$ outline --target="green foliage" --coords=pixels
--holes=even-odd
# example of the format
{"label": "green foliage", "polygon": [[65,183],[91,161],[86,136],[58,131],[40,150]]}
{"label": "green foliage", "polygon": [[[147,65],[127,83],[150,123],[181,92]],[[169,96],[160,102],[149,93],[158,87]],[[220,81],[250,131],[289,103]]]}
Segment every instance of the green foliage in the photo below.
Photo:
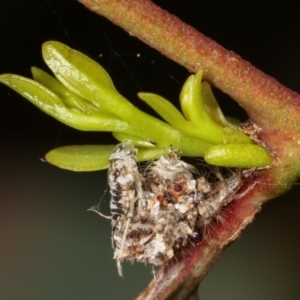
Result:
{"label": "green foliage", "polygon": [[[170,146],[179,149],[184,156],[203,156],[207,163],[230,167],[262,167],[268,165],[273,161],[265,149],[260,146],[253,144],[252,139],[240,131],[235,123],[224,117],[213,95],[209,85],[202,81],[202,71],[190,76],[185,83],[180,94],[180,101],[182,113],[173,106],[169,101],[158,95],[149,93],[139,93],[138,96],[158,113],[166,122],[160,120],[143,112],[133,105],[116,90],[110,77],[102,67],[85,55],[58,42],[50,41],[43,44],[43,56],[45,61],[56,77],[54,77],[37,68],[31,68],[34,80],[11,74],[0,75],[0,81],[16,91],[46,113],[65,124],[77,129],[87,131],[111,131],[118,141],[131,141],[139,150],[138,159],[141,161],[154,159],[164,154]],[[51,151],[46,155],[46,159],[51,163],[59,167],[75,171],[93,171],[107,168],[109,156],[115,145],[88,145],[86,146],[71,146],[58,148]]]}

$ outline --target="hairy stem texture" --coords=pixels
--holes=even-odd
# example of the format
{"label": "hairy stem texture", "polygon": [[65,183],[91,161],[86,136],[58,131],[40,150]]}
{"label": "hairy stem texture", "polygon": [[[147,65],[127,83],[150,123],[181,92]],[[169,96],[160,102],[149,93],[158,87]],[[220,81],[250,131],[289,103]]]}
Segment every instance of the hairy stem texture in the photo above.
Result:
{"label": "hairy stem texture", "polygon": [[193,290],[205,275],[216,260],[226,245],[235,239],[259,210],[262,203],[285,192],[299,176],[300,164],[300,137],[299,133],[300,123],[300,97],[271,77],[266,75],[236,54],[225,49],[176,17],[147,0],[78,0],[93,11],[107,18],[124,29],[131,35],[135,36],[192,72],[196,73],[199,69],[203,69],[203,78],[211,84],[225,92],[238,102],[247,112],[252,121],[257,125],[259,139],[272,150],[276,157],[276,162],[272,168],[260,172],[255,179],[244,185],[252,188],[242,198],[230,204],[226,217],[226,222],[222,223],[210,238],[191,249],[189,254],[176,264],[164,266],[145,291],[137,299],[185,299]]}

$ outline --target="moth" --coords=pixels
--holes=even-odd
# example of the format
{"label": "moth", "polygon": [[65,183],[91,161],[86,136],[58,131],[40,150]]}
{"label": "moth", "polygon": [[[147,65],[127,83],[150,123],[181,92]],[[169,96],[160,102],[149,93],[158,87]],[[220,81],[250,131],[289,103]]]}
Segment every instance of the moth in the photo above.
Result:
{"label": "moth", "polygon": [[110,203],[112,230],[112,243],[114,250],[114,258],[117,263],[118,273],[122,277],[122,261],[127,260],[133,263],[138,262],[148,263],[157,266],[167,263],[189,244],[193,244],[203,229],[219,214],[222,207],[233,200],[243,180],[241,172],[232,172],[228,178],[224,178],[216,167],[215,171],[215,180],[211,181],[193,165],[187,163],[180,159],[179,152],[175,149],[170,148],[165,156],[148,163],[142,172],[137,163],[137,149],[128,141],[117,145],[109,159],[108,182],[110,189],[111,199]]}

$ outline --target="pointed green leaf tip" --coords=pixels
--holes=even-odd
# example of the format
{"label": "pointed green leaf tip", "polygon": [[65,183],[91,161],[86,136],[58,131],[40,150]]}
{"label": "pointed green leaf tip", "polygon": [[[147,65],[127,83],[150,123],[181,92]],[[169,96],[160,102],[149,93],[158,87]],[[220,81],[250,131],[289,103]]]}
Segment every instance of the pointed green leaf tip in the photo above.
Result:
{"label": "pointed green leaf tip", "polygon": [[43,44],[42,51],[44,60],[60,82],[67,88],[79,96],[92,102],[96,103],[108,111],[118,116],[123,116],[122,112],[122,108],[129,106],[131,106],[130,102],[119,94],[116,90],[110,77],[106,71],[97,63],[78,51],[72,49],[61,43],[54,41],[50,41]]}
{"label": "pointed green leaf tip", "polygon": [[[45,157],[48,162],[60,168],[72,171],[80,172],[95,171],[107,169],[109,164],[109,158],[116,145],[74,145],[72,146],[66,146],[57,148],[52,150],[47,153]],[[156,147],[149,150],[146,148],[138,148],[138,153],[137,155],[138,161],[148,161],[164,155],[167,153],[167,150],[163,148],[158,148]]]}
{"label": "pointed green leaf tip", "polygon": [[108,167],[109,157],[116,145],[75,145],[73,146],[69,146],[61,147],[54,149],[47,153],[45,157],[48,162],[60,168],[80,172],[91,171],[95,171],[105,169]]}
{"label": "pointed green leaf tip", "polygon": [[272,163],[272,159],[270,155],[266,151],[263,147],[253,144],[226,144],[222,145],[216,145],[211,147],[205,152],[204,157],[205,161],[209,164],[226,167],[234,165],[236,167],[243,168],[266,167]]}
{"label": "pointed green leaf tip", "polygon": [[[79,130],[92,131],[111,131],[118,141],[131,141],[138,149],[138,161],[155,159],[163,155],[170,146],[181,151],[182,156],[203,156],[208,163],[222,166],[231,167],[249,168],[266,166],[272,163],[272,158],[264,148],[254,144],[250,137],[240,131],[236,121],[224,116],[207,82],[202,82],[202,71],[190,76],[184,84],[179,98],[182,112],[166,99],[158,95],[150,93],[138,93],[139,97],[157,112],[164,119],[164,122],[143,112],[134,106],[117,91],[108,73],[97,63],[81,53],[55,41],[45,42],[42,49],[45,61],[56,77],[54,77],[37,68],[32,68],[33,80],[16,75],[8,74],[0,75],[0,81],[13,89],[45,112],[63,123]],[[115,145],[101,146],[71,146],[58,148],[49,152],[46,157],[49,162],[59,167],[75,171],[92,171],[107,168],[109,156]]]}

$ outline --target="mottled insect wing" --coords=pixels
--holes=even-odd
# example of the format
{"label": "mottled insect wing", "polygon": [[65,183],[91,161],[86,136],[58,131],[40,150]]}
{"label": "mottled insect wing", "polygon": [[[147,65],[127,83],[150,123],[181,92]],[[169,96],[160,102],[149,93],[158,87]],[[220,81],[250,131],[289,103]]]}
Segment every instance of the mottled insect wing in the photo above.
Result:
{"label": "mottled insect wing", "polygon": [[136,157],[137,151],[131,143],[125,142],[116,146],[110,157],[110,164],[108,172],[108,181],[110,189],[111,199],[112,241],[114,249],[114,258],[117,262],[118,272],[122,277],[121,262],[125,259],[131,262],[141,262],[148,263],[158,266],[166,263],[181,253],[183,248],[192,243],[206,227],[210,224],[213,219],[218,217],[223,206],[228,204],[234,197],[242,183],[242,172],[234,172],[224,179],[217,168],[210,170],[215,176],[215,180],[211,181],[202,174],[193,166],[180,159],[176,150],[170,149],[167,155],[149,163],[142,175],[139,171]]}
{"label": "mottled insect wing", "polygon": [[122,276],[122,270],[120,262],[127,256],[123,253],[124,245],[129,226],[133,215],[134,206],[140,192],[142,186],[141,181],[141,176],[138,170],[136,158],[136,153],[137,151],[132,144],[128,142],[125,142],[117,145],[110,157],[110,164],[108,172],[108,181],[110,188],[111,198],[110,207],[112,215],[112,240],[115,251],[114,257],[117,261],[119,275]]}

